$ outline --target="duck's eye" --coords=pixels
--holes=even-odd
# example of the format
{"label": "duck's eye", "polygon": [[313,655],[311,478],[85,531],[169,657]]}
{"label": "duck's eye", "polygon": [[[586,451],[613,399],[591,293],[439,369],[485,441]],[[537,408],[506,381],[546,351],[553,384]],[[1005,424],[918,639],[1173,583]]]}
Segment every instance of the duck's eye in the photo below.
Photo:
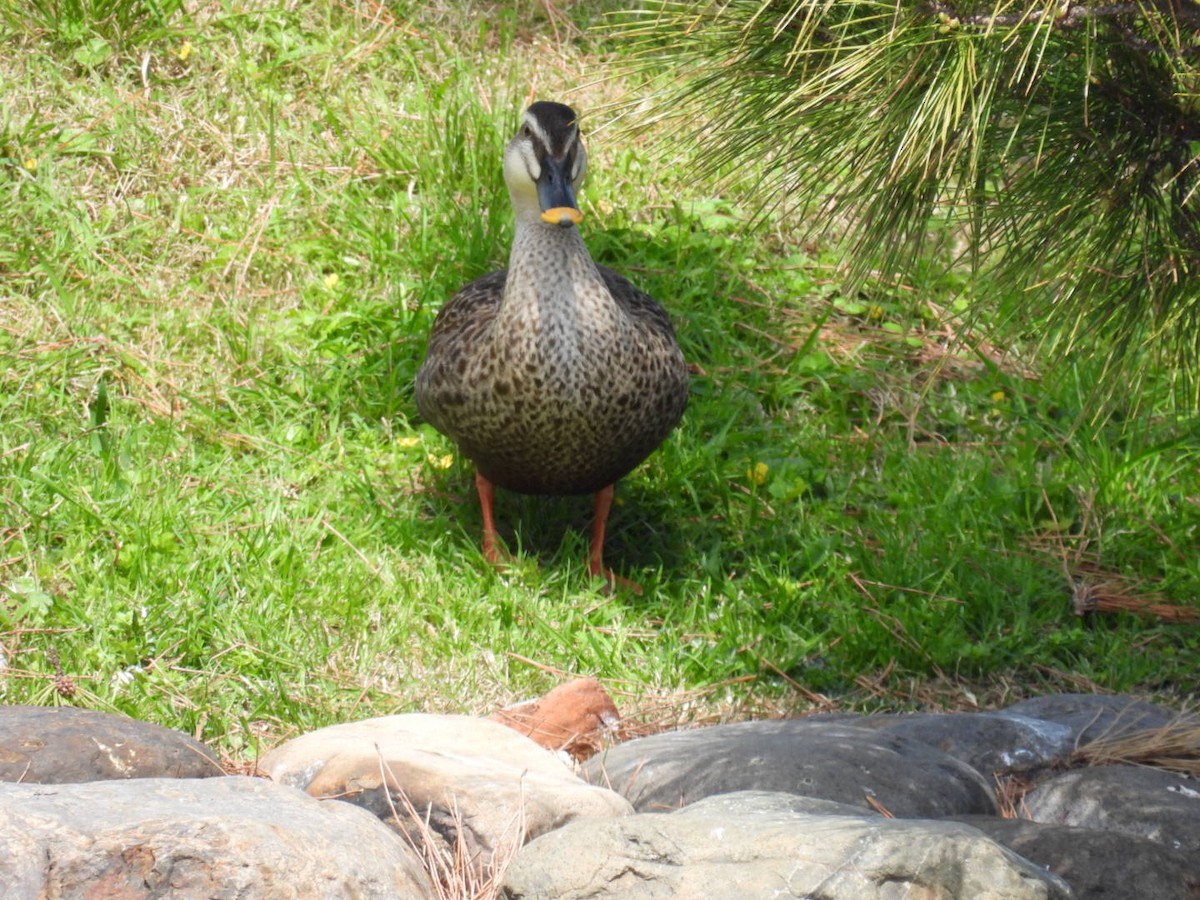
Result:
{"label": "duck's eye", "polygon": [[527,139],[532,137],[532,131],[530,127],[526,124],[527,125],[522,125],[519,133],[521,137]]}

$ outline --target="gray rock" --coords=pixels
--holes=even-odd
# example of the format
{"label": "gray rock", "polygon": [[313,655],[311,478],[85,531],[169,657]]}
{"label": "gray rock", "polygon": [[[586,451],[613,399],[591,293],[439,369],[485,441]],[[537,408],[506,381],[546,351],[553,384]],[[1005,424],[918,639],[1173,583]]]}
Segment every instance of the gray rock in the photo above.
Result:
{"label": "gray rock", "polygon": [[1075,734],[1070,726],[1011,713],[982,713],[939,713],[864,717],[853,724],[863,727],[873,727],[883,733],[899,735],[926,743],[963,762],[985,775],[1019,768],[1040,766],[1070,753],[1074,747]]}
{"label": "gray rock", "polygon": [[702,799],[678,811],[701,809],[708,813],[735,815],[746,813],[799,813],[829,816],[837,815],[858,817],[878,815],[878,813],[865,812],[861,807],[813,797],[780,792],[751,790],[712,795]]}
{"label": "gray rock", "polygon": [[1124,765],[1111,765],[1072,770],[1050,778],[1026,794],[1024,801],[1028,817],[1036,822],[1111,830],[1150,839],[1176,850],[1200,855],[1200,782],[1162,770]]}
{"label": "gray rock", "polygon": [[1157,842],[1112,831],[1041,824],[1027,820],[980,816],[963,816],[955,819],[977,828],[996,841],[1068,882],[1078,900],[1126,900],[1143,897],[1159,900],[1196,900],[1200,895],[1200,858],[1168,848]]}
{"label": "gray rock", "polygon": [[1165,726],[1179,715],[1168,708],[1123,695],[1067,694],[1047,695],[1024,700],[1007,707],[1004,712],[1057,723],[1070,727],[1073,732],[1072,748],[1098,739],[1122,736],[1131,732]]}
{"label": "gray rock", "polygon": [[462,848],[481,870],[487,870],[527,839],[579,818],[621,816],[633,811],[627,801],[611,791],[584,783],[559,757],[503,724],[473,717],[411,714],[377,718],[324,728],[288,742],[263,757],[259,767],[277,781],[306,790],[311,795],[348,801],[364,807],[418,841],[428,825],[444,850]]}
{"label": "gray rock", "polygon": [[418,899],[433,896],[433,887],[412,850],[373,816],[348,804],[318,802],[299,791],[258,779],[231,777],[203,779],[143,779],[56,785],[0,784],[0,894],[15,898],[49,897],[64,900],[170,897],[174,900],[250,900],[287,897]]}
{"label": "gray rock", "polygon": [[921,742],[833,721],[801,719],[742,723],[660,734],[624,743],[587,761],[583,775],[593,783],[608,786],[626,796],[638,811],[670,811],[711,795],[746,790],[779,791],[832,800],[870,810],[876,802],[895,816],[936,818],[965,813],[996,814],[997,808],[989,783],[971,767]]}
{"label": "gray rock", "polygon": [[800,897],[824,900],[886,900],[901,898],[995,900],[1065,900],[1071,896],[1067,885],[965,825],[924,820],[893,820],[873,815],[820,815],[781,808],[776,800],[762,797],[763,808],[756,810],[754,797],[712,797],[671,814],[645,813],[618,819],[574,823],[532,841],[518,853],[504,876],[500,895],[509,900],[588,900],[696,897],[736,900],[758,897]]}
{"label": "gray rock", "polygon": [[179,732],[134,719],[91,710],[64,707],[0,706],[0,781],[32,783],[72,783],[111,779],[167,777],[188,778],[219,776],[224,774],[216,756],[204,745]]}

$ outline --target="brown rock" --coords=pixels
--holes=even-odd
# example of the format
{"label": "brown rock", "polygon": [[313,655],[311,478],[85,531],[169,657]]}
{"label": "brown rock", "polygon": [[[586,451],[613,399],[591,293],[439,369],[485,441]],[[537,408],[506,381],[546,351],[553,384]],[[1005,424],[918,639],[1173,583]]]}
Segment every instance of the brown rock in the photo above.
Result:
{"label": "brown rock", "polygon": [[594,678],[581,678],[556,687],[540,699],[525,702],[494,713],[488,718],[514,729],[547,749],[566,752],[579,762],[589,758],[601,749],[604,732],[614,728],[621,719],[617,708],[598,680]]}
{"label": "brown rock", "polygon": [[224,773],[213,751],[184,734],[158,725],[93,710],[64,707],[0,706],[0,781],[31,783],[76,783],[115,779],[170,777],[189,778],[220,776]]}

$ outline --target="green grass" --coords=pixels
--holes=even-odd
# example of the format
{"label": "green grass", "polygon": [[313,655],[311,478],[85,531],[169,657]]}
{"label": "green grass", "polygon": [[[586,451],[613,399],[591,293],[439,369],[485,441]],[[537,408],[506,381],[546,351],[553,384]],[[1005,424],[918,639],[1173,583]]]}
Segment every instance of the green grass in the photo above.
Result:
{"label": "green grass", "polygon": [[[1129,589],[1197,609],[1200,574],[1200,425],[1162,412],[1153,394],[1139,399],[1137,416],[1097,418],[1091,400],[1099,366],[971,350],[978,334],[951,319],[971,292],[939,266],[843,296],[835,248],[800,245],[788,220],[748,223],[738,193],[694,180],[684,154],[654,155],[654,132],[633,139],[604,126],[606,104],[639,96],[632,77],[595,83],[615,63],[612,45],[545,18],[542,4],[378,7],[222,5],[71,32],[30,12],[62,8],[13,0],[0,20],[8,51],[0,65],[0,196],[0,488],[0,702],[72,703],[128,713],[198,734],[234,757],[250,757],[283,736],[348,718],[411,710],[482,712],[553,685],[558,671],[603,677],[625,708],[650,710],[700,696],[684,717],[737,708],[802,709],[813,690],[848,706],[983,702],[1082,684],[1182,701],[1193,696],[1200,646],[1196,628],[1127,614],[1077,618],[1071,608],[1071,578],[1124,578]],[[585,575],[588,502],[500,496],[497,514],[518,563],[499,573],[483,562],[470,468],[416,415],[411,386],[437,306],[465,281],[505,262],[510,227],[498,156],[530,87],[589,110],[593,172],[585,189],[585,234],[598,260],[625,270],[668,307],[696,376],[686,422],[619,490],[607,556],[646,591],[605,597]],[[100,61],[58,52],[67,36],[98,33],[113,51]],[[600,17],[595,4],[574,8],[579,25]]]}

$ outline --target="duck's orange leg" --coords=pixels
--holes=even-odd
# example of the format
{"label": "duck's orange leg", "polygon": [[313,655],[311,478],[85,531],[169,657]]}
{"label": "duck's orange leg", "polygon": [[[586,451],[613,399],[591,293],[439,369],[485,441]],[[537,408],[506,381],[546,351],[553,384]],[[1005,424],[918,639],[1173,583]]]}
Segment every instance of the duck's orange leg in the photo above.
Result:
{"label": "duck's orange leg", "polygon": [[603,548],[607,519],[613,502],[614,492],[614,485],[610,485],[594,494],[594,515],[589,562],[589,571],[592,576],[605,579],[608,589],[617,588],[629,589],[640,595],[643,589],[637,583],[619,576],[610,569],[606,569],[603,564]]}
{"label": "duck's orange leg", "polygon": [[482,551],[486,560],[493,565],[499,565],[508,559],[508,554],[503,549],[494,525],[493,508],[495,489],[493,483],[477,471],[475,478],[477,490],[480,500],[483,524]]}

